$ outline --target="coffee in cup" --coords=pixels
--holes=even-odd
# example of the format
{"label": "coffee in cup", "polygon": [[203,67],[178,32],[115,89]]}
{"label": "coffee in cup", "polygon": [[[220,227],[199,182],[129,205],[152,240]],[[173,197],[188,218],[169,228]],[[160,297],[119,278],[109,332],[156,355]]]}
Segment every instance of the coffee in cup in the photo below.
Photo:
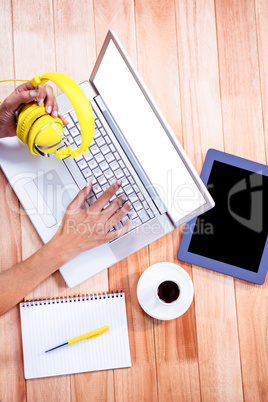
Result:
{"label": "coffee in cup", "polygon": [[174,302],[179,298],[180,294],[180,289],[177,283],[173,281],[169,280],[168,280],[161,282],[158,286],[157,291],[157,295],[161,302],[169,304]]}

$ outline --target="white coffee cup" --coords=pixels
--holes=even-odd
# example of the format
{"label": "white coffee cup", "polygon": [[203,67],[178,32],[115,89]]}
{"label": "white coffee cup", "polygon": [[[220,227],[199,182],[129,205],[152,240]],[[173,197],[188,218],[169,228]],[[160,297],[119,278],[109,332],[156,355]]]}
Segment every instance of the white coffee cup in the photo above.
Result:
{"label": "white coffee cup", "polygon": [[161,303],[166,306],[174,305],[174,304],[178,303],[183,291],[181,289],[179,283],[175,280],[171,278],[166,278],[165,280],[161,280],[157,285],[155,288],[155,293],[154,298],[153,298],[145,303],[148,307],[152,307],[154,304]]}
{"label": "white coffee cup", "polygon": [[153,265],[146,269],[140,278],[137,288],[137,295],[139,303],[145,312],[156,319],[165,320],[175,319],[185,313],[191,305],[193,298],[193,286],[191,278],[185,270],[179,266],[175,264],[167,262],[161,262]]}

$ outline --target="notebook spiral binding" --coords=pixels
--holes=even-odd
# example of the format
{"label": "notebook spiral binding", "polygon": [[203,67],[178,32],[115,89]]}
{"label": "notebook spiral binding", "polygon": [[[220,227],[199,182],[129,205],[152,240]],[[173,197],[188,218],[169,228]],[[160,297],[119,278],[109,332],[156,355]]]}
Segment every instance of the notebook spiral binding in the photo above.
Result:
{"label": "notebook spiral binding", "polygon": [[90,294],[72,295],[66,296],[62,296],[47,298],[43,298],[27,300],[23,301],[21,304],[22,307],[27,307],[41,305],[46,305],[55,304],[76,302],[94,300],[114,298],[123,297],[124,294],[122,290],[121,291],[109,292],[96,293]]}

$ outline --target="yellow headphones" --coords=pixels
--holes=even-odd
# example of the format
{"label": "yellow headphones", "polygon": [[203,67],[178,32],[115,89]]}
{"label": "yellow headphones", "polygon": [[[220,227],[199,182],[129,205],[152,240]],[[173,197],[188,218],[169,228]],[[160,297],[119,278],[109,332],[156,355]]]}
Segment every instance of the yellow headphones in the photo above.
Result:
{"label": "yellow headphones", "polygon": [[63,136],[63,124],[60,118],[54,118],[46,112],[44,106],[39,106],[34,102],[26,103],[19,109],[17,119],[17,128],[16,132],[18,137],[23,143],[27,144],[31,153],[35,155],[50,156],[55,155],[57,158],[62,159],[71,156],[74,158],[87,152],[94,135],[94,119],[91,106],[85,95],[77,83],[64,74],[54,72],[35,76],[31,81],[34,87],[45,83],[50,80],[56,84],[66,94],[73,106],[77,116],[80,125],[81,131],[82,142],[79,148],[73,150],[70,146],[57,150],[61,143]]}

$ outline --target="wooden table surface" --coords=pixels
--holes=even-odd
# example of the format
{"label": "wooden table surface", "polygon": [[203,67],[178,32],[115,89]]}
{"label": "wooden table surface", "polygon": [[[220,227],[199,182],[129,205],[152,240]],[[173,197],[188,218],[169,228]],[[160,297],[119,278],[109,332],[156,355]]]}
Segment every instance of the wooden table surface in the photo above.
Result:
{"label": "wooden table surface", "polygon": [[[0,0],[0,79],[15,78],[29,79],[40,73],[58,71],[68,75],[78,82],[88,78],[108,29],[115,30],[199,174],[208,148],[214,148],[266,164],[268,153],[268,0],[33,0]],[[268,401],[268,288],[268,278],[262,287],[177,261],[176,256],[183,229],[179,228],[166,236],[74,289],[68,289],[59,272],[55,273],[36,288],[26,298],[46,297],[122,289],[126,294],[128,324],[132,364],[131,368],[24,381],[19,310],[17,306],[0,318],[0,401],[145,401]],[[194,303],[181,318],[166,322],[154,320],[145,314],[139,306],[136,295],[136,288],[139,277],[148,266],[159,261],[169,261],[180,265],[192,276],[195,292]],[[1,270],[5,270],[35,252],[41,245],[41,241],[26,215],[12,212],[11,204],[18,205],[18,200],[7,184],[4,175],[0,171],[1,199],[0,218]],[[2,101],[14,88],[14,84],[1,84],[0,97]]]}

